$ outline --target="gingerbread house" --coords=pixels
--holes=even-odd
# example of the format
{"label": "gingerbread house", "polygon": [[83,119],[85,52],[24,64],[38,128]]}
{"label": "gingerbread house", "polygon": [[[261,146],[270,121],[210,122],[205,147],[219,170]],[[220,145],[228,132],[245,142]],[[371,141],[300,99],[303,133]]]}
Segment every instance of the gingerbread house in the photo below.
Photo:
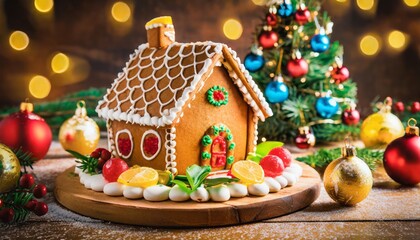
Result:
{"label": "gingerbread house", "polygon": [[211,42],[181,43],[175,42],[175,33],[171,17],[159,17],[146,24],[148,43],[140,45],[131,56],[123,69],[98,105],[96,110],[99,116],[107,119],[109,147],[114,155],[125,160],[131,165],[137,165],[184,174],[187,167],[193,164],[210,165],[213,170],[228,169],[234,161],[245,159],[248,153],[255,151],[258,137],[257,125],[259,120],[264,121],[272,112],[262,93],[247,71],[234,51],[224,44]]}

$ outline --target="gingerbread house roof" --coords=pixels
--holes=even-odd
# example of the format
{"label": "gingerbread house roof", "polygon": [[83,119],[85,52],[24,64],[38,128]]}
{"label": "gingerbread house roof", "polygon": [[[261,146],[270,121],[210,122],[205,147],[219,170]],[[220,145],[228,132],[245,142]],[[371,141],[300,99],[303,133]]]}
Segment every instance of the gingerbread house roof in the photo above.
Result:
{"label": "gingerbread house roof", "polygon": [[211,42],[179,43],[174,42],[165,48],[149,48],[148,43],[140,45],[131,56],[123,70],[114,81],[112,85],[98,105],[96,110],[99,116],[107,119],[158,127],[170,125],[178,122],[182,116],[183,108],[189,105],[195,94],[203,85],[206,78],[210,76],[213,68],[222,64],[228,71],[230,76],[242,94],[244,99],[262,122],[267,117],[271,116],[272,112],[262,93],[245,68],[235,52],[224,44]]}

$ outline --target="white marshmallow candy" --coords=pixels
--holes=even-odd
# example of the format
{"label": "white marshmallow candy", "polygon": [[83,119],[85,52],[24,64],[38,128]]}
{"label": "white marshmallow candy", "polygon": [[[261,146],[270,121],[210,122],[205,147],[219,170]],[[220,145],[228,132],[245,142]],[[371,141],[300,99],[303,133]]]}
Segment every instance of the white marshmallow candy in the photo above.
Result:
{"label": "white marshmallow candy", "polygon": [[164,201],[169,199],[169,193],[171,189],[170,187],[160,184],[158,185],[152,186],[145,189],[143,193],[143,196],[146,200],[151,201]]}
{"label": "white marshmallow candy", "polygon": [[247,196],[248,194],[247,186],[243,184],[237,183],[228,183],[227,186],[230,192],[231,197],[235,197],[238,198]]}
{"label": "white marshmallow candy", "polygon": [[276,179],[275,180],[281,185],[281,188],[285,188],[288,184],[288,182],[286,178],[282,176],[278,176],[274,178]]}
{"label": "white marshmallow candy", "polygon": [[169,193],[169,198],[170,200],[178,202],[185,201],[189,200],[190,198],[189,194],[181,190],[181,189],[178,185],[174,185],[176,186],[173,186]]}
{"label": "white marshmallow candy", "polygon": [[280,183],[275,180],[274,178],[270,177],[266,177],[265,176],[264,181],[267,185],[269,188],[269,192],[271,193],[278,192],[281,188],[281,187]]}
{"label": "white marshmallow candy", "polygon": [[117,182],[110,182],[112,183],[108,183],[104,186],[103,191],[106,195],[113,196],[121,196],[123,195],[124,185],[121,184]]}
{"label": "white marshmallow candy", "polygon": [[125,186],[123,192],[123,196],[128,199],[139,199],[143,197],[143,188],[137,187]]}
{"label": "white marshmallow candy", "polygon": [[196,191],[195,191],[190,194],[190,198],[195,201],[198,202],[207,202],[210,198],[208,191],[203,187],[202,186],[198,188],[197,187]]}
{"label": "white marshmallow candy", "polygon": [[288,182],[287,186],[292,186],[297,182],[297,178],[296,175],[293,174],[288,172],[283,172],[282,176],[287,179]]}
{"label": "white marshmallow candy", "polygon": [[224,202],[229,200],[231,196],[228,187],[224,185],[217,185],[219,186],[215,186],[208,188],[208,191],[212,200],[216,202]]}
{"label": "white marshmallow candy", "polygon": [[248,188],[248,190],[249,194],[257,196],[264,196],[268,194],[269,193],[269,189],[268,185],[264,182],[262,183],[249,185]]}
{"label": "white marshmallow candy", "polygon": [[93,191],[99,192],[103,192],[104,188],[104,186],[109,182],[107,181],[106,181],[102,174],[98,174],[100,175],[95,175],[95,178],[91,180],[91,184],[90,186]]}

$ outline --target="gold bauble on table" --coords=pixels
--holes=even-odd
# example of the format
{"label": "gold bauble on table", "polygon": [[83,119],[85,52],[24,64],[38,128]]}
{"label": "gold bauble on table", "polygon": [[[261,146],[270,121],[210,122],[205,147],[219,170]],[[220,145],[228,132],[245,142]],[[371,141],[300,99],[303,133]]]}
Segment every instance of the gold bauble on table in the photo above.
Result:
{"label": "gold bauble on table", "polygon": [[356,156],[356,149],[348,143],[346,146],[342,148],[342,157],[339,158],[330,163],[325,170],[323,180],[326,191],[333,200],[343,205],[347,205],[349,206],[357,204],[366,198],[371,190],[373,183],[373,177],[369,168],[365,162]]}
{"label": "gold bauble on table", "polygon": [[97,147],[100,136],[100,131],[98,126],[95,121],[88,117],[87,114],[84,101],[79,101],[77,104],[77,108],[74,116],[67,120],[61,125],[59,133],[59,140],[63,148],[67,150],[72,150],[84,155],[90,154]]}
{"label": "gold bauble on table", "polygon": [[2,144],[0,144],[0,193],[4,193],[14,189],[17,186],[20,175],[21,166],[19,161],[18,159],[11,149],[10,149],[6,146]]}
{"label": "gold bauble on table", "polygon": [[360,136],[364,144],[368,148],[385,148],[389,143],[398,138],[404,135],[405,132],[402,124],[398,117],[391,113],[391,109],[392,101],[390,98],[387,98],[384,105],[381,107],[380,111],[369,116],[364,120],[361,127]]}

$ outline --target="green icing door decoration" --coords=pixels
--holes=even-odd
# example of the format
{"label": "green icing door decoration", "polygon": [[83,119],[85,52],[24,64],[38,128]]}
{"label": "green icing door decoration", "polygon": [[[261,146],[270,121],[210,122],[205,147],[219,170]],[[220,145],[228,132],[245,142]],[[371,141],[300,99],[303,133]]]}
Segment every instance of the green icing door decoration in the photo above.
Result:
{"label": "green icing door decoration", "polygon": [[235,144],[233,141],[233,136],[230,130],[225,125],[221,124],[216,124],[209,128],[204,135],[201,140],[202,149],[201,152],[201,166],[207,165],[211,166],[212,170],[217,170],[230,169],[234,161],[234,152]]}

